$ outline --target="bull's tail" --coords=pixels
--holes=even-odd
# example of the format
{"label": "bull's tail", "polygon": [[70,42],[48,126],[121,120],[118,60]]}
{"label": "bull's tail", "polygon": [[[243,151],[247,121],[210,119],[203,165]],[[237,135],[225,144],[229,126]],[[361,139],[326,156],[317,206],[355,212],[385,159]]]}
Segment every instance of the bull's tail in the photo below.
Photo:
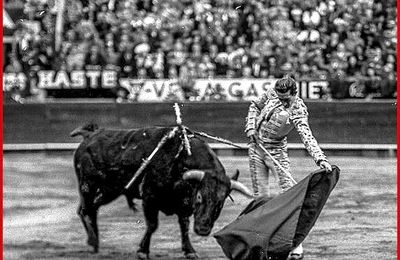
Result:
{"label": "bull's tail", "polygon": [[87,137],[94,132],[99,129],[99,126],[97,124],[93,123],[90,123],[83,126],[77,128],[70,133],[71,138],[72,137],[79,136],[79,135],[84,137],[85,138]]}

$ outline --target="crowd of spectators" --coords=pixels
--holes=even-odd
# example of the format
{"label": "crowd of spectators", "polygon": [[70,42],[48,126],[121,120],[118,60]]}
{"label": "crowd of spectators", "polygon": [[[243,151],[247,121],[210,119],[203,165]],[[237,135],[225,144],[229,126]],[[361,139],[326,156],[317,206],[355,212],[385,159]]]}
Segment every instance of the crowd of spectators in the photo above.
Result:
{"label": "crowd of spectators", "polygon": [[[62,38],[58,47],[55,37],[58,1],[28,0],[24,6],[29,19],[19,27],[15,34],[16,40],[14,51],[10,53],[10,62],[6,64],[5,71],[20,70],[37,71],[41,69],[73,70],[90,69],[113,69],[119,71],[120,77],[145,78],[176,78],[185,84],[195,78],[257,78],[280,77],[285,74],[291,74],[296,78],[331,79],[336,80],[349,79],[361,81],[370,93],[393,95],[396,82],[396,0],[390,0],[235,0],[66,0]],[[390,89],[382,90],[382,81],[386,81]]]}

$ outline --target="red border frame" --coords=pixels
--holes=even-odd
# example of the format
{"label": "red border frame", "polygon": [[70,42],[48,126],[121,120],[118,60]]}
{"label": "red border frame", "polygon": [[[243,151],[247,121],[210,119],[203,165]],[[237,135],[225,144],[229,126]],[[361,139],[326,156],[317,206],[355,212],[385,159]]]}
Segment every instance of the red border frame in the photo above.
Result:
{"label": "red border frame", "polygon": [[[3,238],[3,92],[2,90],[0,96],[2,104],[0,110],[0,116],[1,120],[0,127],[1,130],[0,139],[2,147],[0,154],[1,156],[1,181],[0,179],[1,200],[0,205],[1,203],[1,219],[0,223],[1,229],[0,233],[1,253],[1,259],[3,259],[3,247],[4,243]],[[1,36],[0,53],[0,73],[2,89],[3,89],[3,58],[4,60],[3,53],[3,26],[0,27],[2,28],[0,29],[2,37]],[[2,14],[0,19],[1,23],[3,25],[3,16]],[[0,1],[0,5],[3,10],[3,1]]]}
{"label": "red border frame", "polygon": [[[399,128],[400,124],[399,122],[400,118],[399,113],[400,115],[400,110],[398,105],[400,99],[398,95],[397,97],[396,107],[397,117],[397,123],[396,127],[397,131],[396,137],[397,135],[397,259],[400,259],[399,254],[400,248],[400,244],[399,240],[400,236],[399,231],[400,222],[399,218],[400,214],[399,212],[400,204],[399,199],[400,185],[399,187],[400,179],[400,174],[399,176],[400,169],[400,165],[398,159],[400,157],[400,153],[398,148],[399,146],[399,137],[400,139]],[[399,38],[399,25],[400,19],[398,13],[397,16],[397,54],[397,61],[397,94],[399,89],[399,84],[398,77],[400,70],[399,64],[399,60],[400,56],[398,51],[400,47]],[[397,14],[400,9],[400,1],[397,1]]]}
{"label": "red border frame", "polygon": [[[1,254],[1,259],[3,259],[3,210],[3,91],[0,91],[0,96],[2,104],[0,110],[0,116],[1,120],[0,127],[1,130],[0,139],[2,146],[0,153],[1,159],[1,177],[0,181],[1,199],[0,205],[1,204],[0,210],[1,214],[0,226],[1,226],[0,232]],[[400,235],[399,231],[400,221],[399,217],[400,215],[399,209],[400,207],[400,197],[399,199],[400,187],[399,185],[400,181],[400,174],[399,176],[400,169],[400,165],[397,159],[397,259],[400,259],[398,253],[400,250]],[[3,39],[3,25],[0,30],[2,37],[1,36],[0,53],[0,74],[1,80],[3,77]],[[396,133],[397,141],[397,146],[399,146],[400,132],[399,134],[400,120],[400,109],[398,105],[400,98],[397,96],[396,110],[397,114],[397,135]],[[399,27],[400,19],[398,14],[397,17],[397,49],[400,50],[399,35]],[[397,75],[399,75],[400,69],[399,63],[400,57],[399,53],[397,50],[396,57],[397,55]],[[397,11],[400,10],[400,1],[398,0],[397,3]],[[400,158],[400,152],[397,148],[397,158]],[[0,17],[1,24],[3,24],[3,14]],[[397,79],[397,92],[400,85]],[[3,1],[0,1],[0,5],[3,9]],[[3,79],[1,84],[3,87]]]}
{"label": "red border frame", "polygon": [[[396,123],[397,135],[396,133],[397,141],[397,259],[400,259],[399,255],[400,247],[400,243],[399,239],[400,237],[399,230],[400,222],[399,218],[400,214],[399,210],[400,206],[399,198],[400,186],[399,187],[400,179],[400,174],[399,176],[400,169],[400,165],[398,159],[400,157],[400,153],[398,148],[399,146],[399,140],[400,136],[399,129],[400,124],[399,122],[400,118],[399,113],[400,115],[400,110],[398,105],[400,100],[399,96],[397,96],[396,109],[397,125]],[[399,23],[400,21],[398,13],[397,16],[397,54],[396,52],[397,60],[397,94],[399,89],[399,84],[398,77],[400,70],[399,64],[399,60],[400,56],[398,51],[400,47],[399,38]],[[397,14],[400,9],[400,1],[397,1]]]}

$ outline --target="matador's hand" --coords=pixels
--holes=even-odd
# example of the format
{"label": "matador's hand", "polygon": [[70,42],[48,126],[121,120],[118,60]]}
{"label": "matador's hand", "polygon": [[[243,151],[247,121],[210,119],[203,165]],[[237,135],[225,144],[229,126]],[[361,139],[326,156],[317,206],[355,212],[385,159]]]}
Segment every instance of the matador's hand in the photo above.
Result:
{"label": "matador's hand", "polygon": [[327,172],[331,172],[332,171],[332,167],[329,162],[325,161],[321,161],[319,164],[319,167],[326,170]]}

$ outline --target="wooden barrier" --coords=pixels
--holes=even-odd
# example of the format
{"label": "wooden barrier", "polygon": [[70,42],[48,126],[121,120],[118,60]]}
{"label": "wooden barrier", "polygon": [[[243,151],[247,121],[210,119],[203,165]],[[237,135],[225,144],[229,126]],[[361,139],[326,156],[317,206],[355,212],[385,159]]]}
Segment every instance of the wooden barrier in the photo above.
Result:
{"label": "wooden barrier", "polygon": [[[39,104],[7,104],[3,105],[4,113],[4,144],[31,143],[76,143],[79,139],[69,137],[69,133],[78,126],[91,122],[96,122],[102,127],[129,129],[157,125],[175,125],[175,116],[172,103],[133,103],[119,104],[110,102],[96,103],[92,102],[87,103],[54,102]],[[325,102],[321,101],[306,101],[310,115],[309,120],[313,132],[319,143],[364,144],[396,144],[396,107],[393,101],[376,101],[372,102],[348,101]],[[245,121],[249,102],[194,102],[182,104],[181,110],[184,124],[190,128],[241,143],[247,142],[244,131]],[[294,130],[289,136],[289,143],[300,143],[300,139]]]}

